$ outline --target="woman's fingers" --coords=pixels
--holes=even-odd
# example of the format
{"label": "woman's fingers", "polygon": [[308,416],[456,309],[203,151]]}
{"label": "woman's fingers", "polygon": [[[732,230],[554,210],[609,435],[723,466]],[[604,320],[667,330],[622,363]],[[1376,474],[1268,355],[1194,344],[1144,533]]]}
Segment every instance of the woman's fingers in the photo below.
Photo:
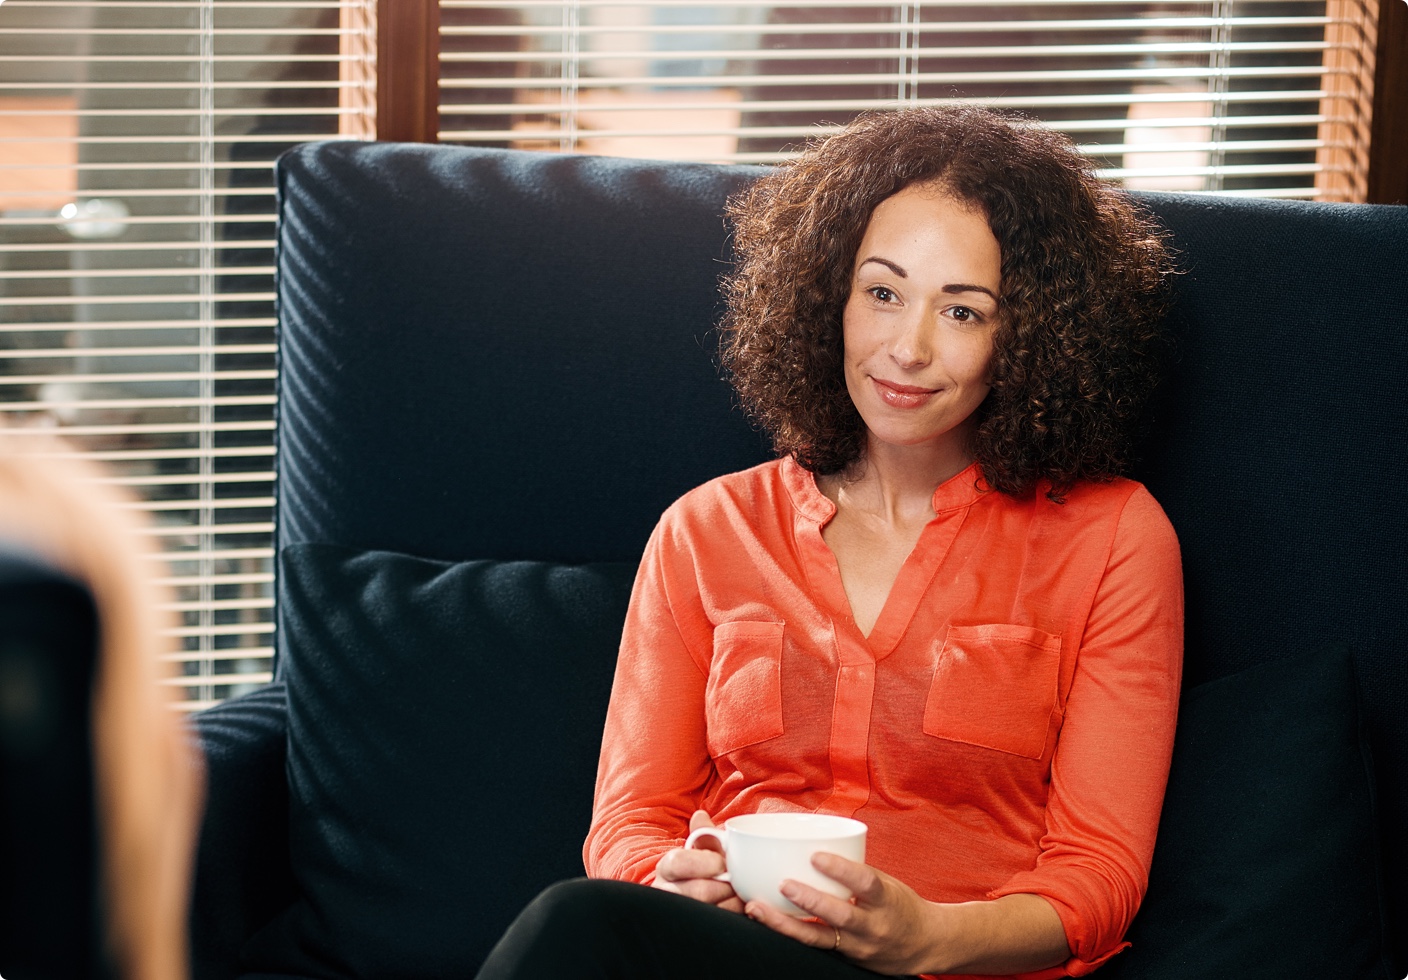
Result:
{"label": "woman's fingers", "polygon": [[812,865],[819,872],[845,886],[855,897],[856,902],[861,905],[872,905],[883,901],[885,893],[884,883],[880,875],[870,866],[828,853],[818,853],[813,856]]}
{"label": "woman's fingers", "polygon": [[705,849],[688,849],[676,848],[663,855],[657,864],[656,871],[657,878],[675,882],[691,879],[712,879],[725,872],[725,861],[723,855],[716,851]]}
{"label": "woman's fingers", "polygon": [[784,897],[821,922],[787,923],[781,913],[749,904],[744,911],[778,931],[812,945],[833,949],[857,964],[883,974],[916,974],[932,953],[934,937],[943,933],[932,917],[934,907],[902,882],[865,865],[832,855],[817,855],[812,862],[817,870],[848,887],[855,897],[848,902],[803,883],[789,880],[779,889]]}
{"label": "woman's fingers", "polygon": [[739,914],[744,912],[744,904],[740,898],[730,889],[727,897],[724,901],[712,903],[725,910]]}
{"label": "woman's fingers", "polygon": [[671,880],[658,873],[652,886],[663,890],[670,891],[708,904],[712,904],[729,911],[741,913],[743,909],[743,903],[737,896],[728,882],[714,880],[710,877],[686,878]]}
{"label": "woman's fingers", "polygon": [[842,899],[804,883],[793,880],[784,881],[780,889],[781,894],[813,919],[808,921],[789,916],[763,903],[749,902],[744,913],[778,932],[818,948],[834,950],[863,965],[888,972],[886,950],[897,930],[895,898],[886,887],[886,876],[866,865],[829,854],[818,854],[813,859],[813,866],[819,871],[847,887],[856,896],[851,900]]}
{"label": "woman's fingers", "polygon": [[778,888],[782,896],[809,915],[821,919],[825,922],[843,929],[851,925],[857,912],[856,907],[849,901],[821,891],[809,885],[791,880],[787,880]]}
{"label": "woman's fingers", "polygon": [[742,911],[742,903],[727,883],[704,879],[695,879],[674,883],[671,889],[681,894],[699,901],[724,907],[736,911]]}
{"label": "woman's fingers", "polygon": [[689,822],[689,830],[692,831],[704,827],[714,827],[715,825],[708,813],[702,809],[694,811]]}
{"label": "woman's fingers", "polygon": [[855,925],[861,909],[881,903],[884,898],[884,885],[879,874],[867,865],[827,853],[813,855],[812,864],[821,873],[847,887],[855,897],[854,901],[840,898],[804,883],[789,879],[782,883],[779,890],[785,898],[807,913],[844,930]]}
{"label": "woman's fingers", "polygon": [[[725,858],[715,850],[676,848],[663,854],[657,865],[653,886],[739,913],[743,912],[743,904],[727,881],[716,880],[725,870]],[[700,811],[695,818],[702,816],[705,822],[699,825],[708,826],[708,816]]]}
{"label": "woman's fingers", "polygon": [[833,926],[824,922],[809,922],[786,914],[766,903],[754,900],[745,906],[744,911],[749,917],[775,931],[811,946],[829,950],[835,948],[837,931]]}
{"label": "woman's fingers", "polygon": [[[806,884],[790,879],[781,884],[780,891],[784,897],[817,921],[809,921],[786,914],[766,903],[756,901],[748,903],[744,910],[750,917],[780,933],[817,948],[838,951],[845,955],[854,955],[861,950],[856,937],[847,931],[859,923],[855,922],[861,913],[856,905]],[[871,888],[874,874],[867,866],[832,855],[826,854],[813,857],[813,866],[854,891],[859,887]]]}

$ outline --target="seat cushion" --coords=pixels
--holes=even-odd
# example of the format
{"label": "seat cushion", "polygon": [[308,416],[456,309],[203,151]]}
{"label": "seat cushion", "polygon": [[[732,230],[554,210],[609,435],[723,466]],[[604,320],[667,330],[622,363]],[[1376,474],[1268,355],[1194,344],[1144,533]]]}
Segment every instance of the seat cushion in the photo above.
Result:
{"label": "seat cushion", "polygon": [[282,653],[288,694],[290,849],[301,897],[245,945],[245,968],[257,972],[325,977],[469,977],[519,910],[545,885],[582,873],[581,846],[588,828],[596,764],[619,639],[635,568],[632,564],[560,565],[536,562],[438,562],[399,554],[311,544],[285,548],[279,558],[284,621]]}
{"label": "seat cushion", "polygon": [[1373,776],[1348,650],[1335,648],[1249,669],[1190,689],[1183,699],[1170,778],[1146,898],[1128,934],[1132,946],[1099,972],[1107,980],[1184,980],[1195,977],[1279,978],[1306,975],[1395,980],[1388,959]]}

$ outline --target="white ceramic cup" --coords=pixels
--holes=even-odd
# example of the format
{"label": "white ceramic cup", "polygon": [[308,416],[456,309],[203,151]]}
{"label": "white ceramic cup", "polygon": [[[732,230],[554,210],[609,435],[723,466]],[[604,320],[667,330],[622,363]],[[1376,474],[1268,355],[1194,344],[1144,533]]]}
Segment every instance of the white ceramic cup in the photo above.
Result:
{"label": "white ceramic cup", "polygon": [[738,816],[727,820],[722,828],[702,827],[691,832],[683,846],[693,848],[702,837],[713,837],[723,846],[728,878],[734,890],[744,902],[759,899],[793,916],[810,915],[782,897],[778,889],[785,879],[796,880],[843,899],[849,899],[852,893],[838,882],[823,875],[811,866],[811,856],[824,851],[862,863],[865,855],[866,824],[850,818],[815,813],[764,813]]}

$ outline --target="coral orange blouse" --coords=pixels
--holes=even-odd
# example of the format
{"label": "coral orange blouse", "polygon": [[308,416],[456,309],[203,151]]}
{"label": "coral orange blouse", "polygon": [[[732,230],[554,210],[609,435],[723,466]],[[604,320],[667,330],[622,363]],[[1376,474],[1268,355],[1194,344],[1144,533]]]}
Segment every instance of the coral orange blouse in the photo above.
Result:
{"label": "coral orange blouse", "polygon": [[1171,753],[1182,659],[1182,578],[1177,539],[1161,508],[1141,485],[1125,480],[1077,486],[1060,505],[1039,493],[1023,500],[985,489],[976,464],[939,486],[932,497],[935,515],[904,565],[868,638],[854,624],[835,560],[821,533],[836,510],[808,472],[787,458],[709,482],[667,509],[646,549],[628,613],[606,726],[585,861],[589,875],[648,882],[660,855],[682,843],[692,811],[702,807],[718,822],[742,813],[785,810],[850,815],[869,824],[866,862],[901,879],[930,901],[959,902],[1026,892],[1046,897],[1060,915],[1073,956],[1063,966],[1031,976],[1082,975],[1124,947],[1121,939],[1144,894]]}

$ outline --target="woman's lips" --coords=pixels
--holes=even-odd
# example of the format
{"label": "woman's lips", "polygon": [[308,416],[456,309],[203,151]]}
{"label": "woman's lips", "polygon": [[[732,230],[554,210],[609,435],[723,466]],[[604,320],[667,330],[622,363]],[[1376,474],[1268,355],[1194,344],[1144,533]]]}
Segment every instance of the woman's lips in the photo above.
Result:
{"label": "woman's lips", "polygon": [[911,409],[919,407],[926,403],[938,390],[886,381],[871,377],[882,400],[888,405],[902,409]]}

